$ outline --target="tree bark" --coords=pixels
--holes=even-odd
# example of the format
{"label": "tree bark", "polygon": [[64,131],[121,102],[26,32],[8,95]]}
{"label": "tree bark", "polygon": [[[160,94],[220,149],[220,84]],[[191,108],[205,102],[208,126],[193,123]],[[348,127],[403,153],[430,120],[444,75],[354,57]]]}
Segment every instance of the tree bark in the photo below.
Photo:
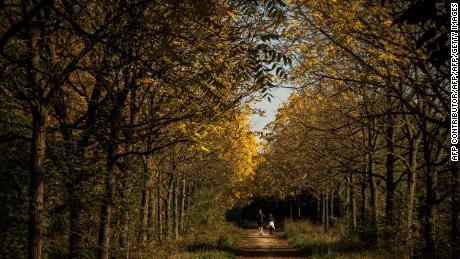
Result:
{"label": "tree bark", "polygon": [[354,176],[353,172],[350,172],[350,202],[351,218],[352,228],[355,229],[357,225],[356,214],[356,204],[355,199],[354,180]]}
{"label": "tree bark", "polygon": [[165,203],[165,215],[164,219],[165,223],[165,235],[167,239],[171,238],[173,231],[173,195],[175,178],[174,173],[171,176],[168,186],[166,202]]}
{"label": "tree bark", "polygon": [[[79,193],[81,188],[81,184],[83,180],[84,170],[75,170],[72,164],[69,164],[65,167],[67,168],[65,186],[67,194],[67,199],[69,210],[69,237],[68,241],[69,259],[79,258],[81,257],[82,243],[82,237],[81,239],[82,232],[81,225],[83,205]],[[65,143],[65,154],[68,158],[75,155],[77,152],[79,157],[84,157],[84,152],[75,149],[70,143],[72,140],[72,131],[62,126],[61,130]],[[81,160],[76,160],[81,163],[85,162]]]}
{"label": "tree bark", "polygon": [[323,226],[326,222],[326,212],[325,195],[322,193],[321,192],[322,200],[321,198],[322,204],[321,219],[321,223]]}
{"label": "tree bark", "polygon": [[330,216],[333,217],[334,217],[334,190],[331,190],[330,203]]}
{"label": "tree bark", "polygon": [[141,198],[140,222],[140,228],[139,233],[138,240],[141,246],[141,247],[145,247],[147,239],[147,227],[149,218],[150,204],[150,192],[145,187],[142,191]]}
{"label": "tree bark", "polygon": [[173,235],[174,239],[177,239],[179,236],[179,223],[178,204],[178,180],[174,181],[173,194]]}
{"label": "tree bark", "polygon": [[324,201],[325,205],[324,203],[325,211],[325,221],[326,219],[325,225],[327,231],[329,228],[329,216],[330,218],[329,211],[329,191],[327,190],[326,189]]}
{"label": "tree bark", "polygon": [[[28,259],[41,259],[43,256],[43,236],[44,228],[43,224],[44,192],[44,176],[46,152],[46,131],[49,115],[50,101],[43,101],[44,89],[41,87],[42,79],[41,73],[36,71],[36,69],[40,70],[41,57],[40,46],[43,39],[43,32],[32,26],[27,29],[27,46],[29,50],[29,56],[27,60],[27,81],[28,87],[32,93],[32,98],[35,102],[31,105],[32,125],[32,135],[30,155],[31,169],[30,173],[29,192],[28,251]],[[23,2],[23,10],[27,12],[32,8],[32,4],[27,2]],[[43,16],[42,10],[39,15],[41,20]]]}
{"label": "tree bark", "polygon": [[154,194],[153,190],[150,190],[149,193],[149,208],[148,212],[147,231],[147,240],[150,242],[154,240],[154,230],[156,217],[156,213],[155,209],[156,207]]}
{"label": "tree bark", "polygon": [[66,189],[68,197],[69,209],[69,243],[68,241],[69,249],[69,259],[79,258],[81,257],[82,241],[81,235],[82,235],[81,223],[80,222],[82,219],[82,210],[83,206],[78,194],[79,189],[81,180],[80,177],[75,175],[76,174],[82,175],[82,172],[74,172],[73,169],[69,169],[71,174],[66,185]]}
{"label": "tree bark", "polygon": [[109,249],[111,226],[111,220],[112,216],[113,202],[115,194],[115,178],[113,170],[114,170],[114,162],[112,156],[114,152],[110,152],[107,164],[107,175],[105,183],[106,191],[106,196],[104,200],[101,208],[100,219],[100,224],[98,238],[98,249],[97,258],[104,259],[109,259]]}
{"label": "tree bark", "polygon": [[43,219],[44,197],[44,168],[46,149],[46,128],[48,117],[46,109],[42,107],[32,107],[32,120],[33,126],[32,130],[31,157],[31,171],[29,191],[29,211],[28,234],[28,259],[42,259],[43,235]]}
{"label": "tree bark", "polygon": [[409,162],[408,175],[408,191],[409,191],[408,195],[407,214],[407,218],[406,243],[409,251],[412,251],[413,243],[413,219],[414,203],[416,195],[416,181],[417,159],[416,157],[417,153],[417,147],[416,142],[411,135],[409,141],[409,149],[408,153],[409,159],[408,164]]}
{"label": "tree bark", "polygon": [[362,179],[364,180],[361,183],[361,205],[360,220],[360,224],[363,226],[367,225],[366,224],[366,219],[367,203],[366,188],[367,190],[366,180]]}
{"label": "tree bark", "polygon": [[432,256],[434,257],[435,247],[435,230],[434,226],[435,222],[435,208],[434,208],[436,197],[435,187],[436,183],[436,178],[435,173],[433,169],[432,162],[431,150],[432,146],[427,132],[428,128],[425,120],[424,124],[423,139],[423,151],[425,164],[426,188],[426,194],[424,208],[424,240],[425,238],[424,254],[429,257]]}
{"label": "tree bark", "polygon": [[126,190],[122,190],[122,208],[120,224],[120,230],[121,232],[119,238],[119,242],[120,248],[122,252],[125,256],[125,258],[129,258],[129,245],[130,247],[129,238],[129,205],[127,195],[125,191],[129,193],[129,190],[125,189]]}
{"label": "tree bark", "polygon": [[145,247],[147,240],[148,225],[149,221],[149,216],[151,216],[150,211],[151,206],[150,193],[150,187],[151,189],[150,180],[150,174],[147,162],[143,157],[142,162],[143,160],[144,181],[143,188],[141,194],[140,220],[140,227],[138,237],[138,241],[141,247]]}
{"label": "tree bark", "polygon": [[163,224],[163,209],[161,187],[161,174],[162,173],[158,172],[157,181],[157,225],[158,241],[161,245],[163,238],[164,231]]}
{"label": "tree bark", "polygon": [[321,221],[321,201],[320,194],[317,199],[317,209],[316,213],[317,219],[317,225],[319,222],[319,224],[323,223]]}
{"label": "tree bark", "polygon": [[373,234],[371,238],[370,243],[377,243],[377,232],[378,214],[377,191],[377,185],[375,181],[374,153],[374,149],[375,141],[374,143],[375,131],[375,118],[372,118],[371,124],[368,128],[368,136],[367,138],[369,151],[368,160],[368,167],[367,165],[368,173],[368,179],[370,195],[371,202],[370,203],[370,207],[371,226]]}
{"label": "tree bark", "polygon": [[[388,115],[388,124],[386,128],[386,147],[387,151],[386,160],[386,202],[385,213],[386,211],[385,217],[387,226],[394,226],[394,193],[395,189],[394,176],[395,151],[394,146],[394,136],[395,120],[394,115]],[[389,104],[387,105],[391,106],[391,98],[392,97],[388,96],[388,100]]]}
{"label": "tree bark", "polygon": [[[365,226],[366,224],[366,215],[368,208],[368,204],[366,192],[367,186],[367,181],[366,176],[364,173],[361,180],[361,203],[360,222],[362,226]],[[368,153],[365,158],[364,165],[364,172],[368,172],[368,168],[369,164],[368,163],[369,157]]]}
{"label": "tree bark", "polygon": [[[82,241],[81,236],[81,226],[80,222],[81,218],[81,203],[78,201],[72,201],[69,205],[69,258],[72,259],[81,257],[80,253],[82,248],[81,246]],[[74,195],[77,191],[72,191],[67,193],[70,195]],[[77,199],[74,196],[73,199]]]}
{"label": "tree bark", "polygon": [[346,186],[345,195],[346,211],[346,215],[349,215],[350,211],[350,184],[348,183],[344,186]]}
{"label": "tree bark", "polygon": [[180,216],[179,229],[180,233],[184,233],[185,229],[185,225],[186,207],[186,180],[184,175],[182,178],[181,192],[180,209]]}
{"label": "tree bark", "polygon": [[121,110],[129,93],[129,89],[124,89],[119,95],[114,98],[114,105],[110,115],[110,138],[107,144],[107,163],[106,168],[107,172],[105,184],[106,186],[106,193],[105,198],[103,201],[103,206],[101,207],[100,224],[98,242],[98,250],[97,257],[101,259],[109,259],[109,249],[113,203],[115,198],[115,187],[116,183],[115,174],[115,155],[118,151],[119,145],[118,143],[120,131],[119,124],[121,114]]}
{"label": "tree bark", "polygon": [[298,220],[301,220],[301,200],[299,196],[297,204],[298,206],[297,205],[298,209],[298,216],[297,214]]}
{"label": "tree bark", "polygon": [[121,189],[119,190],[121,197],[120,196],[121,204],[120,208],[121,212],[121,217],[119,221],[119,240],[118,238],[120,249],[125,258],[129,258],[129,209],[130,211],[129,204],[129,200],[130,188],[128,184],[128,179],[129,161],[127,158],[123,163],[119,163],[118,166],[119,170],[122,172],[121,185]]}

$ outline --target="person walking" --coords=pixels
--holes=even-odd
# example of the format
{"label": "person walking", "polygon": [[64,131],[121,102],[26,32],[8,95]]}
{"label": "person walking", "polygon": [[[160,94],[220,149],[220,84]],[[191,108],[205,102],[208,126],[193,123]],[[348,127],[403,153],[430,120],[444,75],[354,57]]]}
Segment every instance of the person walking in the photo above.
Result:
{"label": "person walking", "polygon": [[269,232],[271,236],[272,236],[275,229],[275,221],[274,216],[270,213],[268,218],[269,228]]}
{"label": "person walking", "polygon": [[264,219],[264,215],[262,211],[263,210],[259,210],[259,212],[256,217],[257,219],[258,229],[260,237],[261,236],[263,236],[263,227]]}

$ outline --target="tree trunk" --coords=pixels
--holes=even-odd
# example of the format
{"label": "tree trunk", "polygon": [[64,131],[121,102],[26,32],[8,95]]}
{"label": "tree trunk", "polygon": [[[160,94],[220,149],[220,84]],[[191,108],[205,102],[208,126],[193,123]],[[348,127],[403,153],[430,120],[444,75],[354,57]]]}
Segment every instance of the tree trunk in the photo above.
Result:
{"label": "tree trunk", "polygon": [[156,217],[155,209],[156,207],[154,194],[153,190],[150,190],[149,193],[149,207],[148,214],[147,229],[146,234],[147,232],[147,240],[150,242],[154,240],[154,229]]}
{"label": "tree trunk", "polygon": [[354,176],[352,172],[350,172],[350,202],[351,218],[352,228],[355,229],[357,225],[356,214],[356,204],[355,199],[354,180]]}
{"label": "tree trunk", "polygon": [[[82,248],[81,245],[81,226],[80,222],[81,218],[81,203],[73,201],[69,206],[69,258],[72,259],[81,257],[80,253]],[[70,191],[69,194],[73,194]]]}
{"label": "tree trunk", "polygon": [[346,197],[345,196],[346,207],[346,211],[345,215],[349,215],[350,211],[350,184],[348,184],[350,183],[346,184],[346,188],[345,192],[346,191],[345,195]]}
{"label": "tree trunk", "polygon": [[100,220],[100,224],[98,236],[98,249],[97,258],[104,259],[108,259],[110,254],[109,251],[109,247],[111,231],[111,224],[113,204],[115,197],[115,188],[116,183],[115,174],[115,163],[114,154],[116,153],[117,147],[116,141],[118,136],[118,129],[114,126],[117,122],[118,116],[113,115],[112,122],[111,139],[108,144],[107,155],[107,164],[106,166],[107,174],[105,182],[106,191],[105,195],[105,199],[103,199],[103,204],[101,208]]}
{"label": "tree trunk", "polygon": [[424,124],[423,139],[423,151],[425,164],[426,188],[426,195],[424,207],[424,240],[425,238],[424,254],[429,257],[434,257],[435,247],[435,230],[434,226],[435,214],[435,208],[434,208],[436,197],[435,189],[436,182],[435,175],[432,164],[432,158],[431,154],[432,150],[432,146],[427,132],[428,128],[425,120]]}
{"label": "tree trunk", "polygon": [[120,230],[121,232],[119,238],[119,242],[120,248],[122,252],[125,256],[125,258],[129,258],[129,207],[127,195],[127,194],[123,192],[129,192],[129,190],[124,189],[126,190],[122,190],[123,195],[121,204],[122,208],[122,214],[120,222]]}
{"label": "tree trunk", "polygon": [[103,206],[101,207],[100,222],[98,244],[98,251],[97,258],[104,259],[109,259],[109,247],[111,227],[111,222],[113,203],[114,198],[115,194],[115,178],[113,170],[114,170],[114,162],[112,156],[113,152],[111,152],[108,158],[107,169],[107,175],[105,184],[106,186],[106,196],[103,202]]}
{"label": "tree trunk", "polygon": [[[103,259],[108,259],[110,255],[109,249],[113,203],[115,198],[115,189],[116,185],[115,172],[114,173],[116,160],[115,156],[118,152],[119,147],[120,131],[119,123],[122,110],[128,95],[131,89],[129,88],[125,88],[116,96],[112,99],[113,103],[113,107],[110,113],[110,137],[107,144],[107,165],[106,188],[106,195],[101,210],[98,243],[98,258]],[[128,85],[132,78],[132,73],[126,80]]]}
{"label": "tree trunk", "polygon": [[130,188],[128,184],[128,180],[129,160],[126,159],[122,164],[118,166],[123,176],[121,180],[121,191],[120,189],[121,197],[121,209],[120,228],[119,243],[121,252],[125,255],[125,258],[129,258],[129,210],[130,212],[129,204]]}
{"label": "tree trunk", "polygon": [[44,167],[46,151],[46,126],[48,118],[46,110],[40,107],[32,109],[32,121],[33,119],[31,150],[31,171],[29,191],[29,211],[28,234],[28,259],[42,259],[43,235],[43,219],[44,197]]}
{"label": "tree trunk", "polygon": [[[82,220],[81,216],[82,208],[82,202],[80,199],[78,191],[81,189],[82,175],[84,174],[83,170],[75,170],[72,164],[66,162],[66,171],[65,187],[67,196],[66,198],[69,210],[68,218],[69,222],[69,232],[68,247],[69,259],[79,258],[81,257],[82,243],[81,233],[82,234],[80,221]],[[65,154],[66,158],[73,162],[73,159],[68,159],[77,154],[80,158],[84,158],[84,153],[79,149],[77,149],[71,144],[72,140],[72,130],[62,123],[59,127],[64,140]],[[65,121],[66,115],[65,106],[63,102],[64,98],[60,98],[61,102],[57,102],[56,104],[59,108],[54,109],[58,111],[62,111],[62,117]],[[85,162],[79,159],[78,163],[83,163]]]}
{"label": "tree trunk", "polygon": [[407,208],[407,219],[405,228],[406,230],[406,246],[408,252],[409,250],[411,257],[414,246],[413,233],[413,223],[414,205],[416,197],[416,183],[417,161],[418,144],[420,138],[420,134],[414,132],[411,126],[411,122],[407,114],[407,110],[405,106],[402,107],[404,121],[405,123],[404,128],[404,132],[408,140],[407,168],[408,182],[407,189],[408,187]]}
{"label": "tree trunk", "polygon": [[375,141],[374,143],[375,131],[375,118],[372,118],[371,124],[368,128],[368,146],[369,150],[368,159],[368,167],[367,165],[368,173],[368,181],[370,192],[370,207],[371,227],[374,233],[374,237],[371,243],[376,241],[377,228],[378,218],[378,213],[377,192],[377,188],[375,179],[374,174],[375,174],[374,159],[374,149]]}
{"label": "tree trunk", "polygon": [[322,193],[321,192],[322,200],[321,198],[322,203],[321,220],[321,225],[324,225],[326,222],[326,214],[325,195]]}
{"label": "tree trunk", "polygon": [[301,200],[299,196],[298,201],[298,207],[297,205],[298,209],[298,216],[297,214],[298,220],[301,220]]}
{"label": "tree trunk", "polygon": [[317,199],[317,214],[316,212],[317,220],[317,225],[318,223],[321,224],[321,201],[320,194]]}
{"label": "tree trunk", "polygon": [[140,228],[138,240],[142,248],[146,245],[147,237],[147,227],[149,218],[150,202],[150,193],[148,190],[144,189],[143,191],[142,189],[141,200],[140,221]]}
{"label": "tree trunk", "polygon": [[406,244],[409,251],[412,251],[413,245],[413,219],[414,203],[416,195],[416,174],[417,158],[416,160],[417,149],[415,140],[410,136],[409,145],[409,149],[408,153],[409,159],[408,178],[408,194],[407,215]]}
{"label": "tree trunk", "polygon": [[161,192],[161,174],[162,173],[158,172],[158,177],[157,182],[158,180],[157,193],[157,220],[158,240],[160,244],[162,243],[164,231],[163,226],[163,208]]}
{"label": "tree trunk", "polygon": [[186,180],[184,175],[182,179],[181,191],[180,210],[180,216],[179,229],[180,233],[184,233],[185,229],[185,222],[186,204]]}
{"label": "tree trunk", "polygon": [[367,187],[366,182],[364,179],[361,183],[361,205],[360,222],[362,226],[365,226],[366,224],[366,218],[367,204],[366,189]]}
{"label": "tree trunk", "polygon": [[377,244],[377,234],[378,228],[377,230],[378,218],[378,206],[377,195],[378,197],[375,175],[374,177],[375,171],[374,156],[375,144],[377,140],[377,133],[375,129],[376,127],[376,117],[372,117],[367,128],[367,145],[368,149],[367,162],[368,163],[367,168],[367,176],[368,184],[370,192],[370,215],[372,235],[370,236],[369,241],[370,244]]}
{"label": "tree trunk", "polygon": [[334,217],[334,190],[331,190],[330,203],[330,216],[333,217]]}
{"label": "tree trunk", "polygon": [[[386,147],[387,151],[386,160],[386,201],[385,205],[386,205],[385,209],[386,213],[385,218],[386,216],[386,222],[387,226],[394,226],[394,196],[395,186],[394,179],[394,168],[395,158],[394,151],[395,153],[394,146],[394,134],[395,120],[393,115],[388,115],[388,124],[386,130]],[[391,104],[391,97],[388,97],[389,106]]]}
{"label": "tree trunk", "polygon": [[173,195],[175,178],[174,173],[171,177],[170,181],[168,186],[167,197],[165,204],[165,219],[164,217],[165,223],[165,234],[167,239],[171,238],[173,231]]}
{"label": "tree trunk", "polygon": [[326,219],[325,225],[327,231],[329,228],[329,216],[330,218],[329,211],[329,194],[328,196],[329,191],[327,190],[326,189],[324,201],[325,205],[324,204],[325,210],[325,221]]}
{"label": "tree trunk", "polygon": [[147,240],[147,236],[149,219],[149,215],[151,206],[150,195],[150,174],[147,162],[144,158],[143,161],[144,181],[143,188],[141,194],[140,220],[140,227],[138,237],[138,241],[141,247],[145,247]]}
{"label": "tree trunk", "polygon": [[173,194],[173,235],[174,239],[177,239],[179,236],[179,224],[178,205],[178,192],[179,194],[178,187],[178,181],[174,181]]}
{"label": "tree trunk", "polygon": [[[361,180],[361,205],[360,222],[362,226],[365,226],[366,224],[366,219],[367,207],[368,205],[366,192],[367,186],[367,181],[366,176],[364,173]],[[369,155],[366,155],[364,163],[364,172],[368,172],[368,168],[369,164],[368,165]]]}
{"label": "tree trunk", "polygon": [[84,172],[75,172],[69,168],[69,173],[72,174],[68,177],[68,181],[66,184],[66,189],[68,197],[69,215],[69,243],[68,241],[69,249],[69,259],[79,258],[81,257],[82,243],[82,237],[81,239],[82,231],[81,227],[82,213],[82,208],[83,210],[82,202],[79,197],[78,192],[80,189],[81,178],[80,175]]}
{"label": "tree trunk", "polygon": [[[68,243],[69,249],[69,259],[81,258],[82,242],[81,234],[82,234],[81,228],[82,212],[82,203],[79,199],[77,192],[79,189],[79,182],[82,180],[74,174],[76,174],[71,168],[70,171],[71,175],[68,181],[69,181],[66,185],[66,189],[68,197],[69,209],[69,239]],[[78,172],[76,173],[80,174],[83,172]]]}
{"label": "tree trunk", "polygon": [[[44,34],[33,26],[29,26],[27,30],[27,46],[29,50],[29,58],[27,61],[27,83],[32,95],[35,100],[35,104],[31,105],[32,125],[32,135],[30,155],[30,160],[31,166],[29,188],[28,250],[28,259],[41,259],[43,256],[43,236],[44,228],[43,224],[44,194],[44,176],[46,152],[46,130],[49,114],[48,102],[42,99],[44,90],[40,87],[43,79],[40,72],[37,72],[36,69],[40,70],[41,56],[41,42]],[[23,2],[23,10],[28,12],[32,7],[32,3]],[[39,12],[40,19],[43,19],[43,12]]]}
{"label": "tree trunk", "polygon": [[435,198],[433,180],[431,176],[427,176],[431,173],[427,173],[426,188],[427,195],[425,202],[425,218],[424,231],[425,245],[424,249],[425,255],[429,256],[434,255],[435,245],[435,231],[434,226],[435,222],[434,196]]}

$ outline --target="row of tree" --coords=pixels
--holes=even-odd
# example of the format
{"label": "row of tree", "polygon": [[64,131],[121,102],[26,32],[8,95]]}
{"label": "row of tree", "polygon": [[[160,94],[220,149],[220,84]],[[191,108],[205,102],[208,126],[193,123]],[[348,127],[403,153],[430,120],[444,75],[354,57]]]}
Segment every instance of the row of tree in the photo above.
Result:
{"label": "row of tree", "polygon": [[242,181],[250,177],[257,162],[255,140],[247,122],[248,108],[244,105],[254,93],[272,86],[273,82],[270,72],[280,66],[274,63],[288,60],[263,41],[270,39],[284,17],[282,1],[146,1],[142,0],[120,1],[27,0],[23,1],[1,1],[0,8],[0,116],[1,223],[0,252],[5,257],[44,258],[128,257],[134,251],[148,258],[147,250],[167,239],[176,238],[197,224],[203,224],[216,218],[223,218],[222,212],[236,200],[249,197]]}
{"label": "row of tree", "polygon": [[305,190],[315,196],[318,202],[318,219],[328,227],[330,217],[334,216],[334,201],[345,203],[349,226],[371,243],[404,244],[401,250],[413,255],[424,255],[429,258],[459,254],[460,244],[459,212],[460,192],[458,162],[450,162],[450,99],[447,39],[449,4],[433,1],[377,1],[367,0],[345,1],[324,0],[320,1],[292,1],[289,6],[288,26],[285,36],[296,59],[292,71],[292,83],[302,89],[295,92],[280,110],[275,121],[270,126],[272,132],[266,136],[265,161],[259,168],[261,179],[267,179],[278,187],[277,194],[282,197],[294,197]]}

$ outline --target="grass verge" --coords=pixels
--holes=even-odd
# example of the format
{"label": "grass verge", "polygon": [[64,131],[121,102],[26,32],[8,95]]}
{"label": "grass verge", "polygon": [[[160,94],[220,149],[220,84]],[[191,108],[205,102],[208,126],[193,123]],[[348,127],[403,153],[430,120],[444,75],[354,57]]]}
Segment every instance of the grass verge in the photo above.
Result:
{"label": "grass verge", "polygon": [[311,255],[309,258],[324,259],[331,259],[335,258],[339,259],[346,258],[366,259],[383,258],[394,258],[382,249],[368,247],[364,242],[361,242],[358,236],[350,233],[343,227],[338,226],[338,227],[326,231],[323,227],[304,221],[299,222],[286,222],[284,226],[284,231],[282,235],[288,242],[290,244],[304,250]]}
{"label": "grass verge", "polygon": [[154,258],[189,259],[223,259],[234,258],[234,253],[238,246],[239,240],[238,227],[231,225],[225,225],[211,229],[196,230],[184,236],[178,240],[170,241],[155,249]]}

